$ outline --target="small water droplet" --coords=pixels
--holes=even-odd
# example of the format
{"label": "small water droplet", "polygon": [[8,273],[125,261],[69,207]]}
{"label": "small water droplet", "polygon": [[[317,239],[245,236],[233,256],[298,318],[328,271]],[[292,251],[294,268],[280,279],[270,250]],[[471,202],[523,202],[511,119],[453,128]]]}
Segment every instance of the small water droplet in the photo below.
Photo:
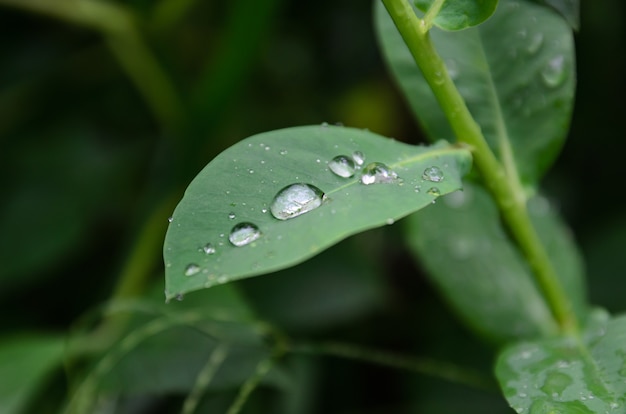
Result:
{"label": "small water droplet", "polygon": [[364,154],[360,151],[354,151],[352,155],[352,158],[355,164],[360,167],[361,166],[362,166],[365,160],[365,158]]}
{"label": "small water droplet", "polygon": [[321,206],[325,196],[322,190],[310,184],[300,183],[296,183],[285,187],[278,192],[274,198],[270,206],[270,210],[273,216],[280,220],[285,220],[290,219],[311,211]]}
{"label": "small water droplet", "polygon": [[326,128],[330,125],[326,122],[322,122],[321,127]]}
{"label": "small water droplet", "polygon": [[229,241],[235,246],[239,247],[247,245],[260,238],[262,234],[257,226],[251,223],[247,222],[243,222],[234,226],[231,231],[229,235]]}
{"label": "small water droplet", "polygon": [[361,177],[361,182],[366,185],[378,183],[392,183],[396,181],[398,177],[397,173],[396,173],[383,163],[378,162],[374,162],[369,164],[363,169],[363,173]]}
{"label": "small water droplet", "polygon": [[207,243],[202,249],[203,252],[208,255],[215,254],[216,252],[216,250],[212,243]]}
{"label": "small water droplet", "polygon": [[389,225],[390,225],[394,224],[395,220],[393,218],[389,218],[386,220],[386,224]]}
{"label": "small water droplet", "polygon": [[333,158],[328,164],[328,166],[333,173],[338,176],[345,178],[349,178],[353,176],[355,172],[356,168],[355,164],[353,160],[347,156],[340,155]]}
{"label": "small water droplet", "polygon": [[281,155],[285,155],[289,152],[288,151],[283,149],[284,150],[280,150],[279,153]]}
{"label": "small water droplet", "polygon": [[168,221],[170,224],[173,220],[173,216],[169,216],[171,217],[168,217]]}
{"label": "small water droplet", "polygon": [[250,169],[247,171],[251,174],[255,173],[254,172],[254,170],[252,169]]}
{"label": "small water droplet", "polygon": [[432,166],[425,169],[421,177],[425,180],[433,182],[440,182],[444,180],[444,176],[443,172],[439,168],[435,166]]}
{"label": "small water droplet", "polygon": [[530,42],[528,45],[526,49],[529,54],[533,55],[537,53],[543,44],[544,38],[543,34],[541,33],[535,33],[531,38]]}
{"label": "small water droplet", "polygon": [[176,295],[175,298],[178,301],[182,301],[184,299],[184,295],[180,293]]}
{"label": "small water droplet", "polygon": [[196,264],[191,264],[187,265],[184,272],[185,276],[192,276],[196,274],[202,269]]}
{"label": "small water droplet", "polygon": [[550,60],[546,65],[541,72],[541,76],[543,80],[545,85],[551,88],[557,87],[563,83],[566,77],[565,63],[565,59],[563,55],[558,55]]}
{"label": "small water droplet", "polygon": [[418,193],[421,191],[421,185],[416,185],[414,188],[415,192]]}
{"label": "small water droplet", "polygon": [[266,212],[267,214],[268,209],[266,208],[264,208],[260,211],[265,214]]}
{"label": "small water droplet", "polygon": [[456,61],[453,59],[449,59],[445,61],[445,65],[449,76],[452,80],[454,80],[458,77],[459,73],[458,65]]}
{"label": "small water droplet", "polygon": [[236,218],[236,217],[235,213],[232,212],[228,214],[228,218],[232,220]]}
{"label": "small water droplet", "polygon": [[429,194],[436,197],[440,196],[441,194],[440,190],[436,187],[432,187],[428,189],[427,192]]}

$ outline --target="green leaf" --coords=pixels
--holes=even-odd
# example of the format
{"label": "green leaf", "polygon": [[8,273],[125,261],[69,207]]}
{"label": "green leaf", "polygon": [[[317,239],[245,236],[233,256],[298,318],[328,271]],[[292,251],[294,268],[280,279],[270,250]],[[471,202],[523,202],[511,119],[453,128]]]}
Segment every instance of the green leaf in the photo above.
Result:
{"label": "green leaf", "polygon": [[[434,20],[434,24],[439,28],[450,31],[456,31],[461,30],[478,25],[488,19],[494,12],[499,0],[446,0]],[[427,12],[430,8],[434,0],[415,0],[415,6],[423,12]]]}
{"label": "green leaf", "polygon": [[[486,190],[475,184],[465,182],[463,191],[445,197],[433,207],[411,217],[407,220],[409,243],[418,260],[428,271],[428,275],[464,321],[484,337],[499,343],[555,333],[556,326],[542,296],[533,281],[530,269],[503,227],[498,215],[496,206]],[[583,280],[582,262],[568,231],[545,199],[538,197],[530,201],[529,212],[537,230],[562,278],[562,282],[580,318],[586,314]]]}
{"label": "green leaf", "polygon": [[[494,152],[511,172],[517,171],[524,185],[534,186],[552,163],[559,152],[566,135],[572,110],[575,84],[574,51],[571,30],[563,20],[549,9],[532,3],[509,0],[501,0],[493,17],[480,26],[466,30],[461,34],[433,29],[431,33],[437,50],[444,60],[449,73]],[[391,19],[382,6],[378,6],[376,15],[378,33],[387,62],[417,117],[432,140],[444,139],[454,141],[453,133],[443,112],[425,81]]]}
{"label": "green leaf", "polygon": [[[385,138],[367,131],[322,125],[286,129],[255,135],[227,149],[207,165],[191,183],[175,211],[165,239],[164,254],[166,269],[166,295],[168,299],[184,293],[233,280],[269,272],[295,265],[353,234],[390,223],[432,203],[437,193],[444,194],[460,189],[460,177],[468,170],[471,158],[468,151],[442,142],[429,148],[409,145]],[[275,219],[269,211],[273,200],[279,191],[295,183],[313,185],[325,193],[325,199],[319,207],[305,214],[285,220]],[[337,156],[344,155],[350,157],[354,151],[360,151],[366,158],[365,165],[374,162],[384,163],[399,176],[388,183],[361,184],[361,170],[350,178],[343,178],[331,172],[327,163]],[[259,230],[261,237],[245,246],[235,247],[229,240],[229,233],[241,223],[253,223]],[[443,176],[443,180],[426,181],[421,177],[429,167],[437,167]],[[211,242],[211,254],[207,254],[202,250]],[[414,189],[419,184],[424,188],[420,193]]]}
{"label": "green leaf", "polygon": [[45,378],[55,367],[60,366],[64,345],[64,338],[55,336],[27,335],[7,337],[0,340],[0,367],[2,367],[2,374],[0,378],[0,412],[6,414],[21,413],[27,407],[30,398],[32,398]]}
{"label": "green leaf", "polygon": [[517,344],[505,349],[498,358],[496,369],[496,375],[510,405],[519,413],[540,414],[563,413],[602,413],[623,413],[626,404],[626,316],[610,319],[605,312],[599,311],[594,314],[587,328],[583,338],[555,338]]}
{"label": "green leaf", "polygon": [[552,8],[562,15],[568,23],[574,30],[578,30],[580,26],[580,0],[535,0],[539,3],[544,4]]}

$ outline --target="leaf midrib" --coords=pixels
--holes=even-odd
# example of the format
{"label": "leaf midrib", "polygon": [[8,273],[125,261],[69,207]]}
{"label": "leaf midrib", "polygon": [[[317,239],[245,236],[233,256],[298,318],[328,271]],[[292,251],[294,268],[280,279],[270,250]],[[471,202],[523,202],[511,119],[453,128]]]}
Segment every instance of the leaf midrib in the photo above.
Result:
{"label": "leaf midrib", "polygon": [[484,64],[487,85],[489,93],[489,97],[492,104],[496,130],[496,140],[497,140],[500,159],[504,167],[505,173],[511,186],[515,189],[518,196],[522,195],[524,199],[522,201],[526,202],[524,193],[516,190],[521,187],[517,165],[514,156],[514,152],[511,145],[511,140],[506,121],[503,114],[498,91],[484,45],[483,38],[483,33],[481,29],[477,28],[478,43],[480,56],[479,57]]}
{"label": "leaf midrib", "polygon": [[[428,159],[443,155],[467,152],[470,157],[469,150],[461,148],[448,147],[446,148],[425,152],[388,165],[389,167],[393,169],[398,167],[420,162]],[[360,178],[354,178],[344,184],[325,193],[329,195],[345,189],[360,183]]]}

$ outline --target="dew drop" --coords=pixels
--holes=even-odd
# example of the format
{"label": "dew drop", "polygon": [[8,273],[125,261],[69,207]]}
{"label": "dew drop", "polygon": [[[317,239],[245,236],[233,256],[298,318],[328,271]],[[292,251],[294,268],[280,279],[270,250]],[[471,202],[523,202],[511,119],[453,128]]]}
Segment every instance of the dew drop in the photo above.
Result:
{"label": "dew drop", "polygon": [[440,190],[436,187],[432,187],[428,189],[427,193],[433,196],[437,197],[441,195],[441,194]]}
{"label": "dew drop", "polygon": [[444,180],[444,175],[442,171],[437,167],[436,166],[432,166],[425,169],[421,177],[425,180],[433,182],[440,182]]}
{"label": "dew drop", "polygon": [[232,220],[236,218],[236,217],[235,213],[232,212],[228,214],[228,218]]}
{"label": "dew drop", "polygon": [[207,243],[206,245],[202,247],[202,250],[205,254],[210,255],[215,254],[216,252],[216,250],[212,243]]}
{"label": "dew drop", "polygon": [[267,214],[268,209],[266,208],[264,208],[260,211],[265,214],[266,212]]}
{"label": "dew drop", "polygon": [[354,151],[352,155],[352,158],[355,164],[360,167],[361,166],[362,166],[365,160],[365,158],[364,154],[360,151]]}
{"label": "dew drop", "polygon": [[284,150],[280,150],[279,153],[281,155],[285,155],[289,152],[288,151],[283,149]]}
{"label": "dew drop", "polygon": [[565,59],[563,55],[558,55],[549,61],[546,65],[541,72],[541,76],[545,85],[551,88],[557,87],[563,83],[566,77],[565,63]]}
{"label": "dew drop", "polygon": [[185,276],[192,276],[196,274],[202,269],[196,264],[191,264],[187,265],[184,272]]}
{"label": "dew drop", "polygon": [[258,227],[251,223],[247,222],[243,222],[234,226],[231,231],[229,235],[229,241],[235,246],[239,247],[247,245],[260,238],[261,237],[261,233]]}
{"label": "dew drop", "polygon": [[178,301],[182,301],[184,299],[184,295],[180,293],[176,295],[175,298]]}
{"label": "dew drop", "polygon": [[321,205],[325,198],[323,191],[316,187],[310,184],[300,183],[296,183],[285,187],[276,194],[270,206],[270,210],[273,216],[280,220],[285,220],[293,218],[306,213],[315,209]]}
{"label": "dew drop", "polygon": [[529,54],[533,55],[537,53],[543,44],[544,38],[543,34],[541,33],[537,33],[532,36],[532,37],[526,49]]}
{"label": "dew drop", "polygon": [[447,70],[449,77],[453,80],[457,79],[459,74],[459,71],[457,62],[453,59],[450,59],[445,61],[446,70]]}
{"label": "dew drop", "polygon": [[173,220],[173,216],[169,216],[171,217],[168,217],[168,221],[170,224]]}
{"label": "dew drop", "polygon": [[361,182],[366,185],[374,184],[379,183],[392,183],[396,181],[398,177],[396,173],[383,163],[378,162],[374,162],[369,164],[364,168],[363,173],[361,177]]}
{"label": "dew drop", "polygon": [[419,193],[421,190],[421,185],[417,185],[414,187],[414,191],[417,193]]}
{"label": "dew drop", "polygon": [[352,159],[344,155],[340,155],[333,158],[328,164],[328,166],[333,173],[338,176],[345,178],[349,178],[353,176],[355,172],[356,168],[355,163]]}
{"label": "dew drop", "polygon": [[255,173],[254,172],[254,170],[252,169],[250,169],[247,171],[251,174]]}

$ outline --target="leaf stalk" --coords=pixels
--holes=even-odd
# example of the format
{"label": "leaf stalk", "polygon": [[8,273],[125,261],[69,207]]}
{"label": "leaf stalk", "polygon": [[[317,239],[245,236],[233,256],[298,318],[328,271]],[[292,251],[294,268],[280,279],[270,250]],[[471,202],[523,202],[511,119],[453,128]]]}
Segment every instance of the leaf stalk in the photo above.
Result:
{"label": "leaf stalk", "polygon": [[530,219],[526,206],[526,197],[516,174],[509,174],[491,150],[479,126],[472,116],[462,97],[448,73],[443,61],[436,51],[429,33],[431,21],[425,21],[435,6],[435,3],[424,19],[418,18],[408,0],[382,0],[385,6],[446,116],[459,142],[468,144],[472,149],[475,164],[500,209],[501,214],[519,248],[525,257],[540,288],[562,332],[568,334],[576,334],[578,330],[578,323],[571,303],[565,292],[549,257]]}

